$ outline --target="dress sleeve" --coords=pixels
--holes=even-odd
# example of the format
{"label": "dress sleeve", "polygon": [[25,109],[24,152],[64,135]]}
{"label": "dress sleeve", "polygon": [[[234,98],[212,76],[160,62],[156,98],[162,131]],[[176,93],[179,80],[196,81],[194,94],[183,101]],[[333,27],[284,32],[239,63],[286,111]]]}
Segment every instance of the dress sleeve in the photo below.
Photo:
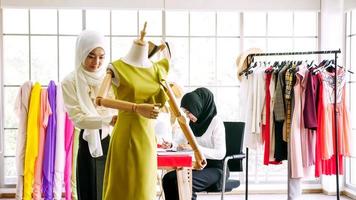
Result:
{"label": "dress sleeve", "polygon": [[114,73],[114,77],[112,79],[112,83],[115,87],[119,87],[120,83],[120,77],[117,71],[111,63],[109,64],[108,65],[107,69],[111,69]]}
{"label": "dress sleeve", "polygon": [[80,128],[81,129],[101,129],[104,123],[105,125],[111,120],[112,116],[101,116],[103,117],[89,115],[83,112],[81,108],[78,100],[76,95],[76,91],[74,82],[75,81],[66,79],[61,83],[62,87],[63,99],[65,106],[66,110],[67,110],[70,117],[74,123],[76,127]]}

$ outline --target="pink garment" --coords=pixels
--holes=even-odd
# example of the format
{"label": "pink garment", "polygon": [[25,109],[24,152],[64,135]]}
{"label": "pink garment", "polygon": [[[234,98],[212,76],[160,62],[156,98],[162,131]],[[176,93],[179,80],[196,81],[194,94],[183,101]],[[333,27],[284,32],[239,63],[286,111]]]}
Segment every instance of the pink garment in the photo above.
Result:
{"label": "pink garment", "polygon": [[[322,75],[323,79],[324,97],[325,119],[327,123],[324,124],[325,128],[325,136],[322,141],[324,145],[322,149],[322,159],[326,160],[330,158],[335,154],[334,149],[335,151],[335,143],[334,138],[335,130],[334,107],[334,93],[334,73],[327,72],[323,72]],[[345,96],[346,82],[345,70],[341,68],[338,68],[337,76],[338,80],[337,89],[337,97],[336,101],[337,105],[336,107],[337,113],[337,118],[338,146],[338,150],[340,155],[348,156],[350,153],[349,143],[350,139],[349,132],[350,134],[349,115],[346,106]]]}
{"label": "pink garment", "polygon": [[55,163],[54,170],[55,168],[54,179],[54,185],[53,190],[54,198],[57,199],[61,199],[62,195],[62,191],[64,175],[65,161],[65,153],[66,155],[65,148],[65,111],[62,93],[62,88],[59,84],[57,87],[56,100],[57,100],[56,105],[57,122],[56,135]]}
{"label": "pink garment", "polygon": [[26,146],[27,124],[27,119],[29,108],[29,103],[32,87],[32,83],[31,81],[27,81],[20,87],[15,103],[15,111],[19,119],[18,123],[18,131],[16,141],[17,146],[16,147],[16,169],[18,177],[17,178],[18,180],[16,186],[16,199],[22,199],[23,197],[23,192],[24,170],[24,161]]}
{"label": "pink garment", "polygon": [[302,158],[302,150],[301,135],[305,135],[307,131],[304,127],[303,119],[302,114],[302,101],[303,103],[302,89],[301,85],[305,74],[303,72],[306,66],[299,66],[299,70],[296,74],[296,82],[293,88],[294,90],[294,108],[291,123],[291,129],[289,142],[290,144],[290,159],[289,159],[291,170],[291,178],[300,178],[304,177],[304,174]]}
{"label": "pink garment", "polygon": [[65,120],[65,150],[66,154],[65,167],[64,174],[65,192],[65,199],[67,200],[71,200],[72,198],[71,184],[72,166],[73,149],[74,133],[74,125],[72,121],[70,119],[68,115],[68,113],[66,113]]}
{"label": "pink garment", "polygon": [[41,91],[41,101],[39,119],[39,141],[38,154],[35,166],[34,182],[33,191],[33,199],[36,200],[42,199],[41,198],[42,172],[43,150],[44,152],[44,142],[47,124],[48,124],[48,119],[52,112],[48,99],[48,96],[47,89],[42,88]]}

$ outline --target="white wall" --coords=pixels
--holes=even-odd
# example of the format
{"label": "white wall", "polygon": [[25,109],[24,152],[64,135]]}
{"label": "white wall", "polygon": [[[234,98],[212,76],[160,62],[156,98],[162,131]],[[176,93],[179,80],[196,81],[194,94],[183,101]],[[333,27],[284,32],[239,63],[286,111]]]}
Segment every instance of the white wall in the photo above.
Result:
{"label": "white wall", "polygon": [[200,10],[204,9],[215,10],[225,9],[230,10],[230,9],[239,10],[316,10],[320,10],[320,0],[2,0],[2,7],[38,8],[98,8],[121,9],[125,8],[132,9],[151,9],[149,8],[158,9],[189,9]]}
{"label": "white wall", "polygon": [[345,10],[349,10],[354,9],[356,8],[356,0],[344,0],[344,2]]}

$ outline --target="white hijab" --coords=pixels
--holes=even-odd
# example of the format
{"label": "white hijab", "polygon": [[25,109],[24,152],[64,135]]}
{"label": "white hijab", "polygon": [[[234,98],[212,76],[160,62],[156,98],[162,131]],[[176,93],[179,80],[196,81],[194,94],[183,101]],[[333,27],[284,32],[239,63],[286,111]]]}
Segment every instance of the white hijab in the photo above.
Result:
{"label": "white hijab", "polygon": [[[97,111],[88,93],[89,91],[89,86],[99,87],[105,75],[105,67],[101,66],[94,72],[90,72],[85,70],[83,64],[85,60],[91,51],[98,47],[105,49],[105,44],[103,35],[102,35],[97,32],[93,31],[85,30],[78,37],[76,42],[75,73],[75,77],[77,96],[82,111],[88,115],[93,116],[101,117]],[[92,157],[99,157],[103,155],[101,144],[101,140],[98,129],[85,129],[83,135],[83,139],[87,141],[89,146],[89,150]],[[104,126],[102,128],[102,137],[107,136],[110,127]]]}

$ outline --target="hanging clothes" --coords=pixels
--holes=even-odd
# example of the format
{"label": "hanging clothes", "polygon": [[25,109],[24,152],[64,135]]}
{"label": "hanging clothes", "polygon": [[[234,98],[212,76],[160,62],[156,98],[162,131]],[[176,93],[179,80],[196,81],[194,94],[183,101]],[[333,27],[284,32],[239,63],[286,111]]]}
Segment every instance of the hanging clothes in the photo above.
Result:
{"label": "hanging clothes", "polygon": [[67,112],[65,115],[65,166],[64,173],[65,193],[65,199],[67,200],[71,200],[72,198],[71,182],[72,166],[73,147],[74,131],[74,126],[73,122],[72,122],[69,117]]}
{"label": "hanging clothes", "polygon": [[53,191],[55,200],[56,199],[61,199],[62,193],[62,187],[64,180],[65,156],[65,111],[62,92],[62,88],[59,84],[57,87],[56,98],[56,111],[57,117],[56,138],[55,151],[54,182],[54,186]]}
{"label": "hanging clothes", "polygon": [[76,128],[73,129],[75,129],[73,135],[73,147],[72,164],[72,168],[71,181],[72,195],[72,199],[74,200],[78,200],[77,189],[77,180],[76,182],[77,176],[77,172],[76,174],[77,168],[77,159],[79,144],[79,137],[80,129]]}
{"label": "hanging clothes", "polygon": [[39,133],[39,122],[40,100],[41,86],[37,81],[33,87],[31,93],[29,110],[28,117],[27,126],[26,149],[25,153],[24,174],[24,200],[28,200],[32,199],[33,184],[34,180],[34,176],[35,164],[38,153]]}
{"label": "hanging clothes", "polygon": [[16,141],[16,168],[17,174],[16,195],[16,199],[23,199],[23,190],[24,184],[23,186],[24,176],[24,166],[26,146],[27,127],[27,123],[29,108],[29,103],[32,87],[32,82],[27,80],[20,88],[17,96],[15,102],[15,112],[19,118],[18,131]]}
{"label": "hanging clothes", "polygon": [[[55,148],[56,142],[57,120],[57,116],[56,112],[53,112],[49,117],[45,141],[45,147],[43,147],[47,150],[44,152],[43,165],[43,181],[42,190],[44,195],[44,199],[47,200],[51,200],[54,198],[53,195],[54,168],[55,160]],[[56,111],[56,90],[57,88],[54,82],[55,81],[50,81],[50,82],[47,89],[48,94],[48,98],[52,111]]]}
{"label": "hanging clothes", "polygon": [[42,199],[42,191],[41,193],[42,185],[42,167],[44,148],[44,143],[46,130],[48,123],[48,119],[52,112],[48,99],[48,96],[47,89],[42,88],[41,91],[40,115],[39,120],[39,129],[40,127],[39,135],[39,139],[38,156],[36,161],[35,172],[35,177],[33,189],[33,198],[34,200],[38,200]]}

